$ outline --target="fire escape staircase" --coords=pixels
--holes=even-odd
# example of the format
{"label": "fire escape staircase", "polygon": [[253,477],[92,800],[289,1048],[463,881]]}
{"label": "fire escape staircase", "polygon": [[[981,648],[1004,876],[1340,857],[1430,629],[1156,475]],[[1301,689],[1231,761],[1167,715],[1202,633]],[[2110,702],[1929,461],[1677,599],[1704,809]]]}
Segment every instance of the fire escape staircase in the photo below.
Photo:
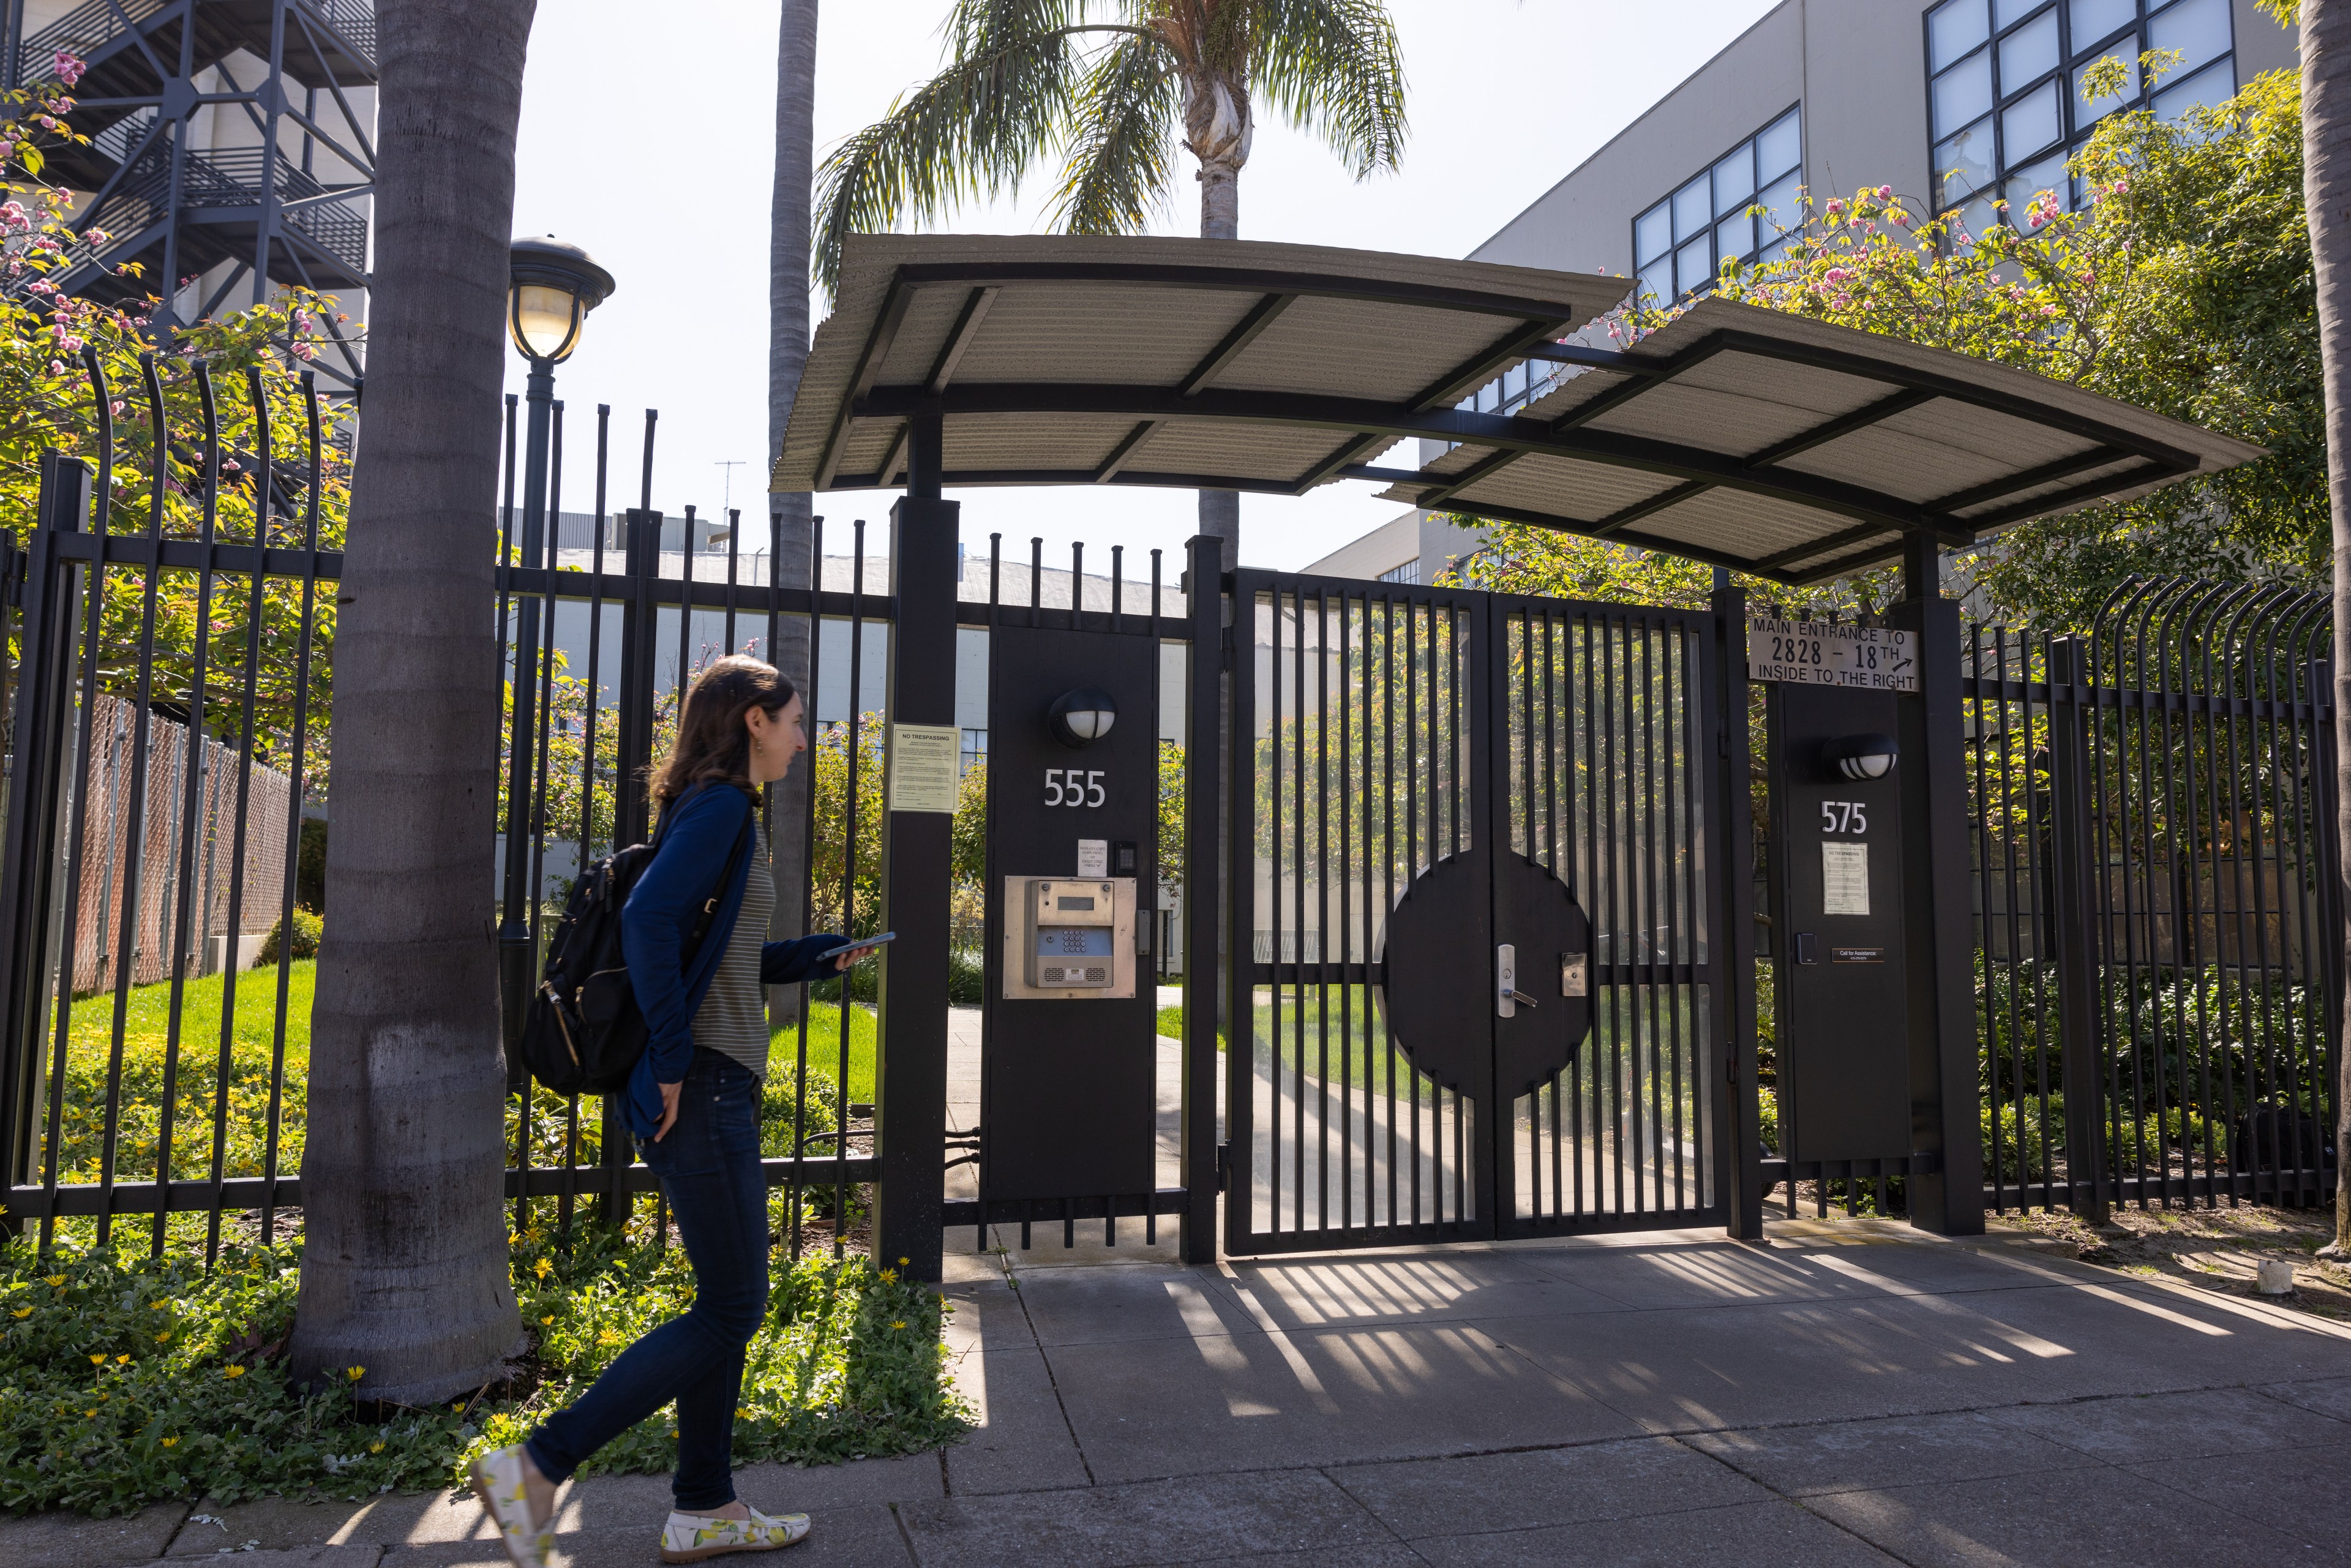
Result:
{"label": "fire escape staircase", "polygon": [[[60,49],[86,62],[72,121],[91,143],[56,151],[45,173],[70,188],[92,193],[76,221],[106,232],[105,246],[78,251],[61,285],[80,295],[114,299],[169,295],[175,282],[234,263],[193,318],[213,315],[243,282],[257,299],[272,282],[348,295],[367,286],[368,220],[357,199],[371,193],[371,118],[354,109],[348,94],[377,82],[373,0],[89,0],[30,34],[23,33],[24,0],[9,0],[12,78],[20,84],[47,78]],[[208,103],[232,118],[242,112],[255,131],[253,145],[194,148],[184,132],[193,112]],[[113,267],[135,259],[143,271],[135,280],[113,276]],[[336,172],[329,178],[312,171],[321,149]],[[216,69],[213,91],[199,91],[195,80]]]}

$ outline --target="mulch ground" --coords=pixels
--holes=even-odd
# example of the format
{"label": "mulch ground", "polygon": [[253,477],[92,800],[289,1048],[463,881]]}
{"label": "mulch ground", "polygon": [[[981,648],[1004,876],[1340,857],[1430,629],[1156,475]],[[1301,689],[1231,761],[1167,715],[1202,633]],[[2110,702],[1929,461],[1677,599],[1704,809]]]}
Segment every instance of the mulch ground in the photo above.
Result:
{"label": "mulch ground", "polygon": [[1987,1218],[1988,1229],[2019,1231],[2067,1246],[2080,1260],[2134,1275],[2170,1279],[2212,1293],[2254,1297],[2258,1264],[2284,1260],[2294,1266],[2295,1290],[2287,1296],[2260,1298],[2329,1318],[2351,1319],[2351,1270],[2343,1260],[2317,1256],[2334,1238],[2333,1210],[2243,1206],[2211,1208],[2116,1208],[2110,1224],[2099,1228],[2063,1209]]}

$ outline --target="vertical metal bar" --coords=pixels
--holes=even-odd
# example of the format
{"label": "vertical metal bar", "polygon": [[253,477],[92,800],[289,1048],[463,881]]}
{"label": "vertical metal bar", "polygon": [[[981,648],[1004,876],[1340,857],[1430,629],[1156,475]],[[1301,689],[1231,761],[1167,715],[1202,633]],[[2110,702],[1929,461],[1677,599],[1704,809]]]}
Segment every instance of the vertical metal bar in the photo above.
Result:
{"label": "vertical metal bar", "polygon": [[[812,1009],[811,983],[801,981],[797,1037],[791,1166],[787,1184],[787,1201],[790,1215],[789,1257],[797,1263],[802,1249],[801,1199],[806,1149],[810,1020]],[[803,706],[812,731],[821,742],[820,698],[824,623],[820,612],[823,590],[822,517],[811,517],[809,586],[809,691]],[[809,931],[813,925],[815,873],[814,828],[817,789],[812,777],[802,794],[801,849],[800,862],[806,873],[801,879],[800,930]]]}
{"label": "vertical metal bar", "polygon": [[[288,837],[282,881],[279,916],[281,936],[274,999],[271,1134],[264,1194],[264,1237],[270,1236],[276,1191],[276,1152],[289,1000],[294,898],[299,862],[301,808],[307,779],[308,716],[319,567],[319,496],[323,480],[319,409],[314,376],[307,371],[300,377],[308,448],[303,536],[305,554],[296,651],[295,712],[288,787]],[[235,912],[246,860],[240,849],[235,859],[239,880],[231,886],[230,941],[242,925]],[[248,755],[240,771],[239,841],[242,845],[244,792],[250,777],[251,723],[245,727]],[[223,1018],[225,1033],[228,1026],[227,987],[225,975]],[[258,627],[248,642],[248,653],[258,641]],[[266,476],[266,434],[261,444]],[[261,384],[256,374],[252,383],[258,398]],[[247,702],[250,712],[252,684],[249,678]]]}
{"label": "vertical metal bar", "polygon": [[[1186,612],[1189,624],[1184,883],[1185,937],[1185,1061],[1179,1130],[1182,1181],[1187,1193],[1179,1232],[1179,1249],[1186,1264],[1211,1264],[1217,1256],[1218,979],[1217,935],[1221,897],[1217,823],[1226,736],[1221,727],[1219,678],[1224,666],[1222,571],[1218,540],[1205,533],[1189,540]],[[1246,1218],[1247,1191],[1237,1184],[1225,1194],[1228,1216]],[[1234,1038],[1227,1047],[1237,1062],[1248,1053],[1238,1033],[1249,1025],[1246,1011],[1235,1013]],[[1235,1110],[1225,1134],[1238,1145],[1242,1122]],[[1236,796],[1235,838],[1241,838],[1242,807]],[[1243,967],[1238,952],[1228,960],[1238,974]],[[1158,605],[1155,551],[1154,615]],[[1235,600],[1236,635],[1239,633],[1239,601]],[[1230,739],[1237,754],[1242,749],[1238,734]]]}
{"label": "vertical metal bar", "polygon": [[[853,520],[848,684],[849,689],[847,729],[845,734],[844,833],[841,893],[842,934],[858,935],[856,902],[860,766],[863,727],[862,706],[862,659],[865,519]],[[837,1260],[843,1255],[842,1231],[847,1222],[845,1162],[849,1151],[851,1051],[852,1007],[850,976],[841,977],[837,1034],[836,1088],[837,1113],[832,1146],[835,1162],[832,1253]]]}
{"label": "vertical metal bar", "polygon": [[[0,1180],[10,1186],[35,1182],[54,1192],[53,1159],[41,1159],[36,1127],[41,1094],[41,1024],[47,1010],[50,910],[56,899],[60,859],[73,857],[72,840],[61,850],[55,841],[68,760],[75,755],[72,693],[77,571],[59,553],[62,536],[84,530],[92,500],[88,465],[52,451],[40,456],[39,512],[26,543],[18,649],[22,664],[15,693],[3,862],[0,866]],[[47,1244],[53,1222],[43,1220],[42,1241]],[[56,1150],[53,1117],[47,1149]]]}
{"label": "vertical metal bar", "polygon": [[[1250,1249],[1255,1231],[1256,1050],[1254,1019],[1255,846],[1263,808],[1258,786],[1255,717],[1257,584],[1237,569],[1231,578],[1229,705],[1227,746],[1224,908],[1227,1038],[1225,1134],[1225,1230],[1228,1250]],[[1221,544],[1201,535],[1192,545],[1191,594],[1215,595],[1221,577]],[[1216,949],[1209,917],[1202,915],[1192,925],[1190,940],[1209,944],[1187,953],[1187,963],[1215,963]],[[1212,684],[1193,693],[1195,716],[1207,716],[1220,697]],[[1196,632],[1210,614],[1195,598],[1190,606]],[[1187,824],[1187,835],[1213,833],[1213,826]],[[1204,659],[1196,643],[1196,664]]]}
{"label": "vertical metal bar", "polygon": [[[1460,663],[1459,697],[1466,706],[1469,729],[1467,775],[1454,797],[1468,793],[1470,843],[1487,875],[1484,1004],[1478,1009],[1489,1045],[1483,1093],[1469,1131],[1475,1146],[1456,1150],[1470,1166],[1466,1205],[1457,1206],[1457,1218],[1473,1220],[1477,1235],[1507,1235],[1509,1194],[1516,1187],[1510,1162],[1513,1111],[1493,1061],[1493,944],[1501,934],[1496,929],[1494,883],[1499,857],[1510,852],[1508,821],[1511,779],[1508,751],[1510,728],[1506,611],[1489,595],[1473,597],[1468,611],[1468,657]],[[1456,1093],[1457,1117],[1466,1096]]]}
{"label": "vertical metal bar", "polygon": [[[1394,593],[1384,590],[1379,596],[1379,675],[1378,680],[1380,873],[1376,914],[1371,906],[1371,882],[1366,878],[1367,957],[1375,957],[1384,989],[1388,956],[1381,935],[1386,920],[1395,906],[1395,657],[1396,627]],[[1385,1130],[1385,1224],[1392,1231],[1398,1225],[1397,1127],[1397,1055],[1392,1033],[1375,1018],[1366,991],[1367,1051],[1370,1031],[1376,1027],[1382,1042],[1383,1093]],[[1365,829],[1368,850],[1370,822]]]}
{"label": "vertical metal bar", "polygon": [[[240,930],[250,811],[256,717],[260,675],[259,652],[266,609],[266,569],[261,556],[275,500],[272,418],[258,368],[247,367],[247,389],[255,423],[253,526],[256,552],[250,580],[239,727],[238,769],[231,852],[232,877],[225,928],[232,933]],[[281,1148],[286,1046],[285,1015],[281,998],[274,1031],[263,1174],[262,1240],[265,1247],[275,1244],[276,1188]],[[237,970],[233,964],[225,968],[221,1015],[225,1032],[232,1028]],[[281,970],[292,944],[281,940]]]}
{"label": "vertical metal bar", "polygon": [[[1421,798],[1420,777],[1424,758],[1434,756],[1434,715],[1429,716],[1428,733],[1424,733],[1419,709],[1423,677],[1418,656],[1423,601],[1408,593],[1405,598],[1404,681],[1405,786],[1405,894],[1420,873]],[[1408,1072],[1411,1224],[1423,1223],[1421,1071],[1413,1065]],[[1437,1092],[1433,1082],[1430,1086],[1432,1107]],[[1431,864],[1437,859],[1431,832]]]}
{"label": "vertical metal bar", "polygon": [[[1354,1083],[1354,911],[1346,885],[1354,878],[1354,812],[1356,809],[1356,763],[1350,710],[1356,700],[1353,642],[1346,631],[1354,622],[1354,595],[1341,591],[1338,602],[1338,1050],[1340,1053],[1340,1085],[1338,1221],[1343,1230],[1354,1225],[1354,1102],[1347,1093]],[[1371,1062],[1364,1062],[1364,1128],[1371,1132]],[[1371,1166],[1364,1166],[1364,1208],[1371,1211]],[[1328,930],[1323,936],[1323,961],[1333,961]]]}
{"label": "vertical metal bar", "polygon": [[2068,1207],[2095,1225],[2107,1218],[2100,1060],[2103,1051],[2096,1002],[2097,978],[2091,942],[2089,795],[2080,685],[2086,675],[2079,640],[2065,636],[2046,643],[2051,743],[2053,884],[2056,896],[2053,916],[2059,1000],[2058,1017],[2064,1081]]}
{"label": "vertical metal bar", "polygon": [[[1317,1229],[1328,1232],[1330,1226],[1331,1103],[1330,1054],[1331,870],[1328,802],[1330,799],[1330,650],[1329,598],[1327,590],[1317,589],[1313,656],[1315,670],[1315,706],[1311,728],[1315,743],[1314,852],[1318,978],[1314,985],[1317,1044]],[[1303,926],[1301,923],[1301,1005],[1307,993]],[[1301,634],[1301,656],[1307,643]]]}

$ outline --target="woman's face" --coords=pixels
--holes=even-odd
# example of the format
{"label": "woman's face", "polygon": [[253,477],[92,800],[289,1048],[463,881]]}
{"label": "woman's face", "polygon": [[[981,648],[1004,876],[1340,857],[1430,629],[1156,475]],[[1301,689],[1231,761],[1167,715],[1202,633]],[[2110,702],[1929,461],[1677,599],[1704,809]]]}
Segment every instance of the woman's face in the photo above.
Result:
{"label": "woman's face", "polygon": [[772,713],[755,706],[746,711],[745,720],[749,738],[749,771],[754,783],[765,784],[783,779],[798,754],[808,746],[804,729],[802,699],[796,694],[784,706]]}

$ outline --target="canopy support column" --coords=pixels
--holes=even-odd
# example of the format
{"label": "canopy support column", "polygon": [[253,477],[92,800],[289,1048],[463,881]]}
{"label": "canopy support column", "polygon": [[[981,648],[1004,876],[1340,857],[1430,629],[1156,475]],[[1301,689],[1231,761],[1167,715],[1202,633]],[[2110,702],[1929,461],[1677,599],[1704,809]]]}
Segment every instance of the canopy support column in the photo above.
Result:
{"label": "canopy support column", "polygon": [[943,421],[935,412],[914,414],[908,434],[908,494],[893,507],[890,557],[899,615],[889,642],[882,917],[897,939],[881,951],[874,1125],[880,1172],[871,1235],[876,1262],[929,1282],[942,1275],[950,926],[951,811],[899,809],[900,732],[907,727],[954,727],[958,505],[941,498]]}

